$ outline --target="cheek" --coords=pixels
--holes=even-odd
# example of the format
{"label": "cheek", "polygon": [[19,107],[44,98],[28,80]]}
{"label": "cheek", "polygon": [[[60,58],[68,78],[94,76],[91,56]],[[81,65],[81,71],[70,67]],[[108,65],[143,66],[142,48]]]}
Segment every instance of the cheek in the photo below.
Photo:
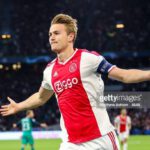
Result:
{"label": "cheek", "polygon": [[67,43],[67,39],[65,38],[63,38],[63,43],[66,44]]}
{"label": "cheek", "polygon": [[61,38],[60,41],[61,45],[66,45],[67,43],[67,41],[65,37]]}
{"label": "cheek", "polygon": [[65,36],[63,39],[64,43],[66,43],[67,45],[68,41],[68,37]]}

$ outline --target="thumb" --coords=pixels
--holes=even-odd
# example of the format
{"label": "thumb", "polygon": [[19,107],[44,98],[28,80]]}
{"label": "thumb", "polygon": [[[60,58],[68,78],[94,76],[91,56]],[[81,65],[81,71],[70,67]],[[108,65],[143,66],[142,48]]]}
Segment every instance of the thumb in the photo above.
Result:
{"label": "thumb", "polygon": [[7,97],[7,98],[10,103],[14,103],[14,100],[9,97]]}

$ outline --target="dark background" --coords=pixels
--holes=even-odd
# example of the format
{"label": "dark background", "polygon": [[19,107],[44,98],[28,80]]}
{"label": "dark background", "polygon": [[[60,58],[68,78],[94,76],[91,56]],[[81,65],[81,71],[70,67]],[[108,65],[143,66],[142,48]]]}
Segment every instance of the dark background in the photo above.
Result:
{"label": "dark background", "polygon": [[[47,63],[52,60],[56,55],[51,52],[48,40],[48,33],[51,19],[58,13],[66,13],[72,16],[78,20],[79,33],[74,47],[85,48],[89,50],[95,50],[105,57],[110,62],[120,67],[129,69],[130,68],[144,69],[148,70],[150,62],[150,18],[149,20],[150,12],[150,1],[146,0],[143,1],[139,0],[129,1],[131,0],[114,0],[116,1],[108,0],[82,0],[78,1],[74,0],[65,0],[61,1],[53,0],[29,0],[0,0],[0,105],[8,103],[7,98],[8,95],[19,102],[25,99],[39,89],[42,79],[42,73]],[[137,109],[129,109],[128,112],[132,119],[132,134],[150,134],[150,120],[149,105],[147,108]],[[47,104],[35,110],[37,120],[41,122],[45,122],[50,126],[59,124],[59,118],[60,116],[58,107],[54,96]],[[149,82],[145,82],[137,84],[123,84],[119,82],[113,81],[104,76],[105,88],[106,91],[145,91],[149,92],[150,90]],[[16,115],[4,118],[0,116],[0,130],[4,131],[8,130],[12,130],[12,123],[19,120],[26,114],[23,112]],[[108,111],[111,116],[110,118],[112,122],[115,116],[119,113],[120,109],[109,109]],[[119,29],[115,26],[120,23],[123,24],[124,28]],[[20,64],[18,68],[13,67],[14,64]],[[9,35],[11,37],[4,38],[5,35]]]}

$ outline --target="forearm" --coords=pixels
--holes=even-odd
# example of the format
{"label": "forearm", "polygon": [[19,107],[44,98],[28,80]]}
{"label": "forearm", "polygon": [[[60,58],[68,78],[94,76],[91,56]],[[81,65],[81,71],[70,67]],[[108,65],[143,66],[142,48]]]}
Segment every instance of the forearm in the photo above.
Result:
{"label": "forearm", "polygon": [[134,69],[128,69],[130,70],[125,70],[123,76],[123,82],[126,83],[136,83],[144,81],[148,81],[149,80],[150,82],[150,71],[145,71]]}
{"label": "forearm", "polygon": [[18,112],[21,111],[29,109],[31,109],[35,108],[44,104],[44,100],[43,102],[42,99],[40,97],[39,92],[36,93],[32,95],[27,99],[25,101],[18,103]]}
{"label": "forearm", "polygon": [[124,83],[136,83],[144,81],[150,81],[150,71],[146,71],[134,69],[123,69],[116,67],[110,71],[108,77],[112,79],[114,79],[120,81]]}
{"label": "forearm", "polygon": [[129,131],[131,130],[131,124],[128,125]]}
{"label": "forearm", "polygon": [[52,91],[43,88],[41,87],[38,92],[34,94],[27,99],[19,103],[17,103],[12,99],[9,97],[6,98],[8,99],[10,103],[6,105],[2,105],[0,109],[0,111],[1,115],[6,116],[14,114],[20,111],[26,110],[28,109],[32,109],[42,105],[47,102],[52,95],[53,95],[53,91],[51,90]]}
{"label": "forearm", "polygon": [[117,130],[118,129],[118,125],[116,124],[114,124],[115,129]]}

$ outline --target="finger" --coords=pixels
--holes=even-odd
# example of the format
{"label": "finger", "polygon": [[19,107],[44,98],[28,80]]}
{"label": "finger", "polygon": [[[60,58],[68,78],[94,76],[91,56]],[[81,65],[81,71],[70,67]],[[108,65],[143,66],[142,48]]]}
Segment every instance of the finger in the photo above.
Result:
{"label": "finger", "polygon": [[10,107],[10,105],[5,105],[1,107],[0,112],[3,111],[8,111]]}
{"label": "finger", "polygon": [[8,105],[5,105],[1,106],[1,108],[8,108],[10,106]]}
{"label": "finger", "polygon": [[1,109],[9,109],[10,107],[10,105],[5,105],[1,106]]}
{"label": "finger", "polygon": [[1,113],[3,117],[4,116],[8,116],[10,114],[8,113]]}
{"label": "finger", "polygon": [[0,112],[3,112],[8,111],[8,108],[3,108],[5,109],[0,109]]}
{"label": "finger", "polygon": [[10,114],[6,111],[5,112],[1,112],[2,117],[3,116],[6,116]]}

